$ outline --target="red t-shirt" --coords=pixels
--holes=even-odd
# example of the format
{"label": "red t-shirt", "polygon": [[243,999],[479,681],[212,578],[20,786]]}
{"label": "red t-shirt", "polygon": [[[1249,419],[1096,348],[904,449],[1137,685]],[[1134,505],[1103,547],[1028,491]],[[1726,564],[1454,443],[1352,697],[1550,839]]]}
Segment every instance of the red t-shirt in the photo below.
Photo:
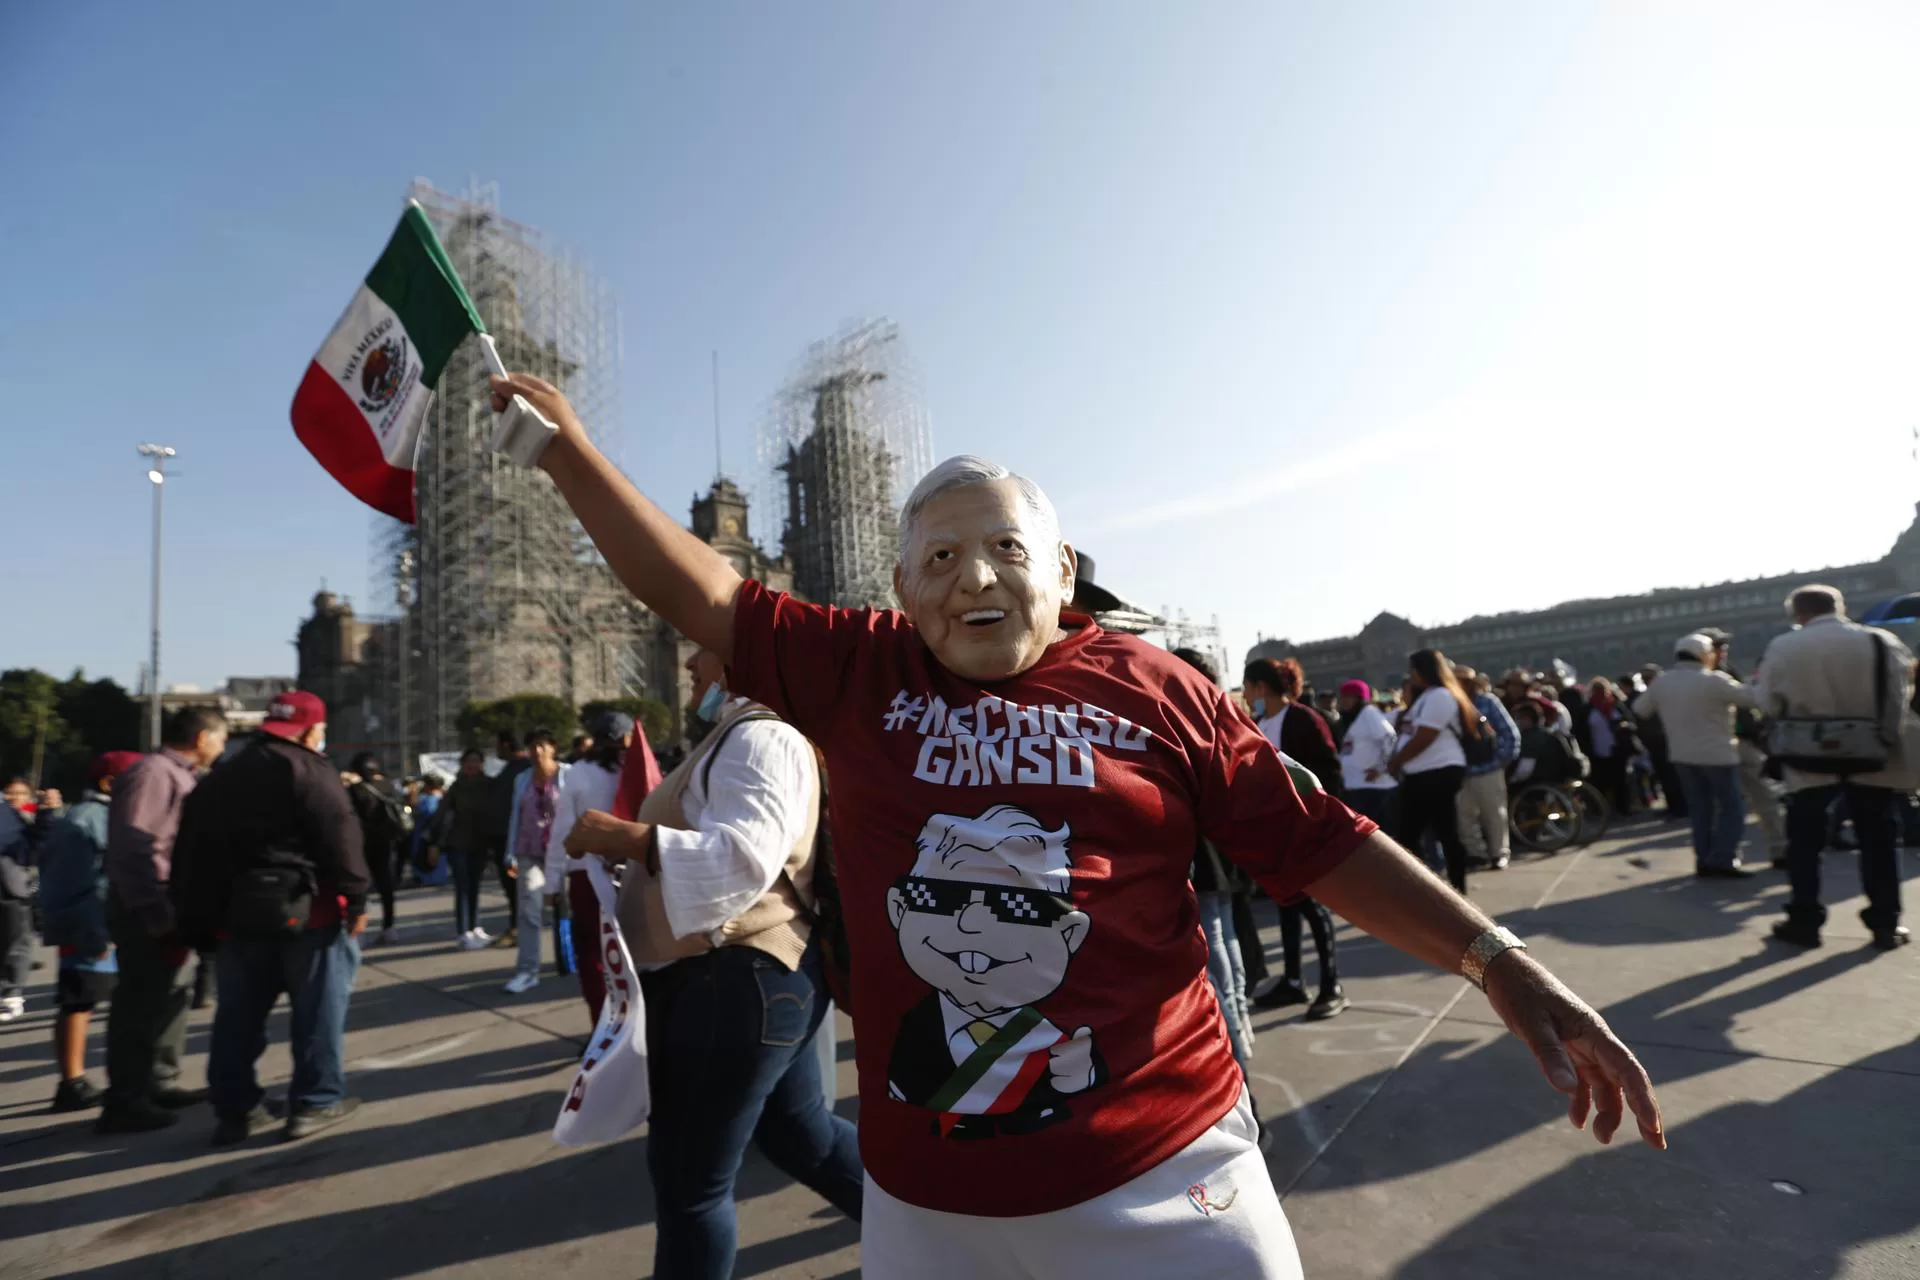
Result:
{"label": "red t-shirt", "polygon": [[1243,1086],[1210,985],[1189,868],[1199,832],[1280,898],[1292,897],[1335,865],[1375,827],[1325,795],[1298,795],[1277,754],[1227,696],[1176,657],[1072,615],[1079,629],[1021,675],[985,686],[948,673],[900,613],[810,606],[747,581],[738,598],[729,689],[774,708],[824,750],[831,787],[830,813],[856,993],[861,1147],[867,1170],[889,1194],[925,1208],[972,1215],[1017,1216],[1060,1210],[1118,1187],[1185,1147],[1229,1111]]}

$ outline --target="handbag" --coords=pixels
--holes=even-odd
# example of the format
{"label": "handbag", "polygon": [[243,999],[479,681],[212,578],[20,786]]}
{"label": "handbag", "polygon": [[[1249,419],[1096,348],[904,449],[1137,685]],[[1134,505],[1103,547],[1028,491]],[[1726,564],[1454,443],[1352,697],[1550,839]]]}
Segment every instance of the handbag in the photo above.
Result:
{"label": "handbag", "polygon": [[554,1125],[553,1138],[558,1145],[576,1146],[616,1139],[646,1121],[651,1111],[644,1000],[629,950],[617,924],[616,898],[604,863],[599,857],[584,857],[584,870],[600,904],[599,947],[605,971],[606,997],[600,1018]]}
{"label": "handbag", "polygon": [[1887,685],[1885,644],[1878,633],[1870,633],[1875,665],[1874,717],[1847,717],[1783,716],[1770,720],[1767,732],[1767,750],[1784,766],[1805,772],[1840,776],[1878,772],[1885,769],[1900,745],[1897,731],[1891,731],[1886,719]]}

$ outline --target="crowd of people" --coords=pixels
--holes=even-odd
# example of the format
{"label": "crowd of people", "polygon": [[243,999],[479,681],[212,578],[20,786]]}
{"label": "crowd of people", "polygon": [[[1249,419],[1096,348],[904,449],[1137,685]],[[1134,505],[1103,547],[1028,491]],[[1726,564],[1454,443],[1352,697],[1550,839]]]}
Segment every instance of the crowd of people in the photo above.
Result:
{"label": "crowd of people", "polygon": [[[543,729],[462,756],[456,778],[394,781],[370,755],[337,772],[326,759],[326,707],[309,692],[276,698],[261,732],[230,748],[219,713],[191,707],[171,717],[158,752],[102,756],[79,803],[0,819],[9,984],[0,1011],[18,1010],[27,867],[37,867],[42,932],[59,949],[56,1110],[99,1108],[104,1132],[159,1130],[210,1097],[215,1145],[238,1145],[274,1122],[298,1140],[353,1116],[342,1043],[373,896],[381,908],[373,945],[397,941],[395,894],[409,883],[451,882],[450,946],[512,951],[511,995],[575,967],[590,1020],[607,998],[590,858],[615,871],[618,921],[645,993],[658,1276],[726,1277],[735,1259],[734,1179],[748,1144],[862,1226],[864,1270],[875,1276],[1186,1274],[1297,1277],[1299,1259],[1265,1166],[1251,1091],[1252,1009],[1300,1004],[1314,1021],[1342,1013],[1333,914],[1477,986],[1602,1142],[1630,1120],[1650,1146],[1666,1142],[1651,1082],[1605,1022],[1467,898],[1469,868],[1507,866],[1509,787],[1585,779],[1626,812],[1658,802],[1689,817],[1701,875],[1747,874],[1737,849],[1748,803],[1786,789],[1785,821],[1762,825],[1794,883],[1782,941],[1820,943],[1820,855],[1839,812],[1857,833],[1875,945],[1900,945],[1897,830],[1913,659],[1894,637],[1848,622],[1838,592],[1810,586],[1792,598],[1798,629],[1774,642],[1757,681],[1738,681],[1711,632],[1681,638],[1671,667],[1577,686],[1563,672],[1480,674],[1422,649],[1392,693],[1355,680],[1316,696],[1293,661],[1251,660],[1232,691],[1205,654],[1160,651],[1073,608],[1074,558],[1038,485],[974,457],[948,460],[921,481],[902,511],[898,613],[807,605],[753,582],[651,505],[594,449],[563,396],[535,378],[499,379],[496,400],[523,394],[562,427],[542,462],[623,583],[694,642],[690,745],[664,774],[633,720],[609,712],[567,751]],[[832,998],[855,1019],[859,1129],[828,1109],[812,1044]],[[179,1078],[194,955],[218,977],[205,1091]],[[255,1076],[272,1007],[287,996],[293,1078],[271,1103]],[[108,999],[106,1094],[85,1080],[86,1019]],[[1256,891],[1279,907],[1283,971],[1270,975],[1255,916]],[[501,936],[482,930],[478,903],[490,872],[509,904]],[[1319,967],[1309,998],[1301,950],[1310,933]]]}

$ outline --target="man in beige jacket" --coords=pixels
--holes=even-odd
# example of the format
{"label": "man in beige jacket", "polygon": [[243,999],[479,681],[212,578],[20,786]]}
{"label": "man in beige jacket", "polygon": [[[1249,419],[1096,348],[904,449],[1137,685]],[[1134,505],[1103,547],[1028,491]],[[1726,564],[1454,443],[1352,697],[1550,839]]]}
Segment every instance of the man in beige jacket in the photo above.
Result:
{"label": "man in beige jacket", "polygon": [[1846,775],[1785,769],[1788,792],[1788,869],[1793,891],[1785,920],[1773,926],[1774,938],[1805,947],[1819,946],[1827,912],[1821,901],[1820,862],[1831,804],[1843,797],[1860,843],[1859,866],[1869,906],[1861,914],[1876,948],[1890,951],[1910,941],[1910,930],[1898,924],[1901,910],[1895,802],[1912,785],[1898,744],[1912,690],[1912,655],[1895,635],[1847,620],[1840,591],[1815,583],[1797,589],[1787,601],[1796,629],[1770,642],[1757,679],[1759,705],[1770,717],[1881,719],[1895,751],[1883,770]]}

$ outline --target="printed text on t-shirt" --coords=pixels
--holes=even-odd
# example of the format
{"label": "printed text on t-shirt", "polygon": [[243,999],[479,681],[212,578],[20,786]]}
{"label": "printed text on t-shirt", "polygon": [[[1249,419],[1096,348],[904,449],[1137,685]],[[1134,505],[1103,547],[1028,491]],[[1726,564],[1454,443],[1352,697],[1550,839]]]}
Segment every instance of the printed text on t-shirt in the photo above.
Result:
{"label": "printed text on t-shirt", "polygon": [[911,695],[902,688],[883,713],[883,728],[888,732],[914,731],[922,738],[913,776],[922,781],[958,787],[1013,783],[1093,788],[1096,748],[1143,753],[1153,735],[1147,728],[1092,704],[1025,706],[988,694],[971,703],[950,708],[940,696]]}

